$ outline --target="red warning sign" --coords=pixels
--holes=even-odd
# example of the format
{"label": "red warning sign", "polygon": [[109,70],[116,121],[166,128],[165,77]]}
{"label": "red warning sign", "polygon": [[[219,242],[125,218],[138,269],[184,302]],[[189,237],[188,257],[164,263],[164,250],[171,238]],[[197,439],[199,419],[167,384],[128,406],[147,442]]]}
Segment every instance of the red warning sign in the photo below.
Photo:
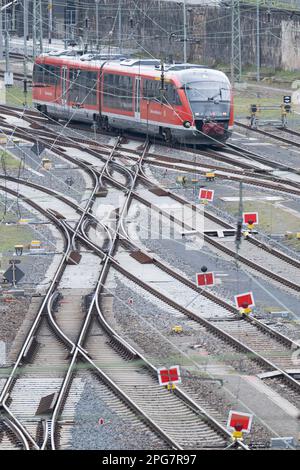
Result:
{"label": "red warning sign", "polygon": [[229,429],[241,431],[248,433],[250,432],[252,424],[253,416],[252,414],[244,413],[237,411],[230,410],[227,424],[227,428]]}
{"label": "red warning sign", "polygon": [[258,213],[256,212],[244,212],[243,215],[243,220],[244,224],[258,224]]}
{"label": "red warning sign", "polygon": [[214,190],[208,189],[200,189],[199,194],[199,199],[202,200],[213,201],[214,195]]}
{"label": "red warning sign", "polygon": [[214,285],[214,274],[213,272],[210,272],[206,273],[196,273],[196,283],[198,287],[210,285]]}
{"label": "red warning sign", "polygon": [[161,368],[157,370],[158,374],[159,384],[164,386],[165,385],[177,383],[181,383],[181,378],[180,373],[179,366],[171,366],[169,369],[165,368]]}
{"label": "red warning sign", "polygon": [[237,308],[246,308],[255,306],[255,304],[253,294],[252,292],[249,292],[241,294],[235,296],[235,301]]}

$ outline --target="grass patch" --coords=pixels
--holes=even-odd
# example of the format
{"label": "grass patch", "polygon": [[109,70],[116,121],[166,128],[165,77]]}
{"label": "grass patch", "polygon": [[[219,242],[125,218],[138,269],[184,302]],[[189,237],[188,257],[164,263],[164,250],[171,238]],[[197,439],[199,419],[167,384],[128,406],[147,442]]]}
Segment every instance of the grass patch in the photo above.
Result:
{"label": "grass patch", "polygon": [[[23,106],[24,104],[24,97],[23,88],[22,88],[18,86],[13,86],[11,87],[6,87],[6,103],[7,105],[18,106]],[[32,92],[29,88],[27,94],[27,102],[28,106],[32,106]]]}
{"label": "grass patch", "polygon": [[3,167],[5,167],[7,169],[18,169],[20,166],[20,161],[18,158],[14,158],[10,153],[4,150],[0,150],[0,160],[1,164],[0,167],[0,171],[3,172]]}
{"label": "grass patch", "polygon": [[[258,230],[262,229],[265,233],[272,234],[284,234],[288,231],[295,233],[300,231],[300,219],[283,208],[276,206],[274,202],[250,201],[244,201],[243,206],[243,212],[258,212],[259,220]],[[232,202],[227,204],[226,205],[226,210],[237,218],[238,212],[238,202]],[[300,250],[300,241],[295,239],[291,240],[287,240],[286,244],[298,251]]]}
{"label": "grass patch", "polygon": [[[234,94],[234,104],[235,118],[245,118],[251,115],[250,108],[251,104],[256,104],[258,107],[263,106],[269,106],[278,105],[282,104],[283,100],[284,93],[277,93],[279,94],[274,96],[265,98],[266,97],[248,96],[241,96],[241,92]],[[257,117],[260,119],[281,119],[281,108],[271,110],[263,110],[257,113]],[[289,114],[287,117],[289,121],[293,120],[294,116],[293,114]]]}
{"label": "grass patch", "polygon": [[27,227],[19,225],[5,225],[4,221],[0,226],[0,253],[2,254],[8,251],[14,251],[14,246],[17,244],[21,244],[25,245],[30,243],[32,239],[33,235],[31,230]]}

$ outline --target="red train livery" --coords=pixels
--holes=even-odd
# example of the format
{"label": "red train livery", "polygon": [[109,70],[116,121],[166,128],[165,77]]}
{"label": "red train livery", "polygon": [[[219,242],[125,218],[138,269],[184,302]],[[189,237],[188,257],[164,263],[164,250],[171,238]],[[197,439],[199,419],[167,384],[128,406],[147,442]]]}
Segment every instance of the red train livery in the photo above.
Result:
{"label": "red train livery", "polygon": [[192,64],[174,64],[161,66],[159,61],[144,59],[95,59],[93,55],[85,56],[69,56],[67,52],[43,54],[36,59],[33,72],[33,103],[36,108],[56,119],[96,122],[100,127],[132,130],[149,135],[160,135],[167,141],[173,140],[181,143],[213,145],[225,141],[230,136],[233,123],[233,106],[232,93],[229,81],[225,74],[219,71]]}

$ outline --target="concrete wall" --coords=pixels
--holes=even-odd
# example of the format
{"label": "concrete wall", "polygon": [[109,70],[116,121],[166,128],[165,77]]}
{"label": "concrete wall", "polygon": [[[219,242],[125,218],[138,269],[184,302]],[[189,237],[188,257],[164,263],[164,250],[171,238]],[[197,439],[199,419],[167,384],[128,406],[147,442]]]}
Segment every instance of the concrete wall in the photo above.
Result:
{"label": "concrete wall", "polygon": [[[151,0],[121,0],[121,33],[123,48],[134,48],[141,55],[151,54],[156,57],[179,61],[183,59],[183,5],[181,1]],[[197,0],[191,0],[192,4],[187,4],[188,45],[188,60],[209,65],[230,64],[231,50],[231,15],[230,0],[222,0],[223,6],[205,6],[197,4]],[[260,44],[261,66],[294,70],[300,67],[300,14],[277,9],[268,14],[266,9],[260,9]],[[80,36],[92,43],[96,42],[95,0],[63,0],[54,2],[54,35],[61,38],[65,36],[64,19],[66,6],[77,8],[76,19],[75,36]],[[242,56],[243,66],[256,65],[256,5],[241,5],[241,22]],[[120,0],[99,0],[99,42],[111,46],[118,45],[119,29],[118,6]],[[44,36],[47,37],[47,0],[43,0],[44,12]],[[18,33],[22,36],[23,21],[21,9],[18,6]],[[86,15],[89,19],[88,29],[84,28]]]}
{"label": "concrete wall", "polygon": [[[135,48],[142,54],[147,51],[157,57],[180,60],[183,56],[183,7],[181,2],[166,1],[122,0],[122,42],[125,47]],[[231,7],[201,6],[193,4],[187,4],[188,42],[188,60],[210,65],[225,64],[230,64],[231,48]],[[262,66],[292,70],[300,68],[300,15],[282,10],[273,10],[269,16],[266,9],[260,9],[260,50]],[[256,61],[256,5],[241,5],[241,20],[242,60],[244,66],[255,65]],[[118,18],[117,14],[118,0],[113,0],[107,5],[103,3],[99,5],[100,38],[102,43],[114,45],[118,44]],[[92,42],[95,38],[95,0],[86,0],[86,10],[78,9],[78,24],[83,26],[83,16],[88,15],[90,20],[88,36]],[[79,33],[84,35],[84,29]],[[113,33],[109,35],[111,29]]]}

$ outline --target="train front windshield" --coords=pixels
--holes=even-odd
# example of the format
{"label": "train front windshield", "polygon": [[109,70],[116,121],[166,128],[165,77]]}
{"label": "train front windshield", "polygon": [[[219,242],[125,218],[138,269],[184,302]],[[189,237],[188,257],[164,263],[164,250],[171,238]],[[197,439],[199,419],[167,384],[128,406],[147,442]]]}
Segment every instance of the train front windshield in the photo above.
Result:
{"label": "train front windshield", "polygon": [[225,82],[203,81],[195,81],[186,83],[183,88],[185,89],[188,98],[193,112],[196,115],[205,116],[212,115],[225,117],[225,113],[229,115],[230,99],[230,91],[229,84]]}

